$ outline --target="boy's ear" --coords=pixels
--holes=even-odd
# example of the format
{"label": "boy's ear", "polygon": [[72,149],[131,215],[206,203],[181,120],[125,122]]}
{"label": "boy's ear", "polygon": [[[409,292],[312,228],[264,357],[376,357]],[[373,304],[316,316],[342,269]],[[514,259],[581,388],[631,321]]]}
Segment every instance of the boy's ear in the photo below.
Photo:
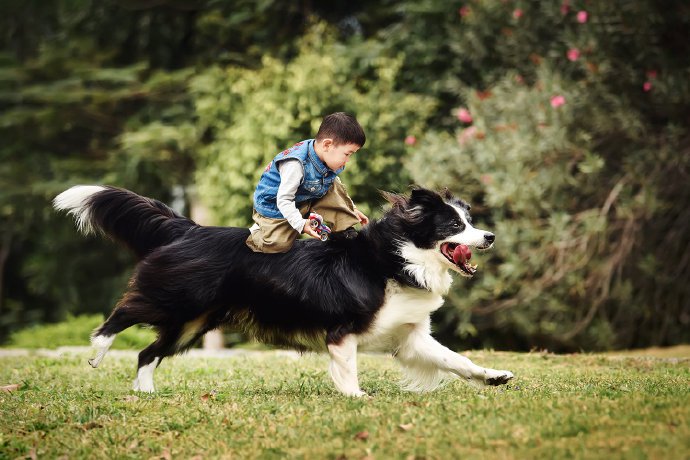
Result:
{"label": "boy's ear", "polygon": [[332,138],[325,138],[320,141],[323,147],[325,148],[329,148],[333,146],[334,144],[334,142]]}

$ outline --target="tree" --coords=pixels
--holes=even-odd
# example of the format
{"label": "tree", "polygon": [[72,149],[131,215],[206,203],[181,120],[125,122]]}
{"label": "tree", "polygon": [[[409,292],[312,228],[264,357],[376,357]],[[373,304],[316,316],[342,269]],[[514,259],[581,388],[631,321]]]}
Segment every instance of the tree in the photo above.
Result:
{"label": "tree", "polygon": [[186,81],[186,73],[162,74],[145,62],[123,55],[131,36],[121,33],[135,26],[139,18],[109,2],[76,1],[30,2],[1,2],[2,58],[0,62],[0,161],[0,274],[0,342],[10,329],[26,324],[62,319],[66,312],[108,311],[126,284],[126,268],[131,267],[132,259],[117,249],[99,241],[82,239],[67,219],[52,212],[50,201],[58,193],[74,183],[109,183],[126,186],[167,200],[173,184],[188,182],[189,158],[183,148],[177,148],[173,142],[160,141],[156,150],[135,149],[134,144],[143,144],[141,130],[137,137],[131,132],[145,125],[150,130],[185,112],[184,97],[178,96]]}
{"label": "tree", "polygon": [[[252,75],[248,68],[259,69],[265,56],[276,67],[295,56],[299,39],[310,23],[306,20],[314,14],[331,20],[332,35],[362,34],[362,27],[353,15],[362,5],[342,0],[325,6],[273,1],[256,3],[248,0],[233,2],[161,0],[29,0],[24,2],[0,1],[0,235],[0,343],[10,329],[37,322],[59,320],[67,312],[108,311],[123,288],[133,260],[106,242],[81,239],[67,218],[55,215],[49,206],[52,197],[74,183],[110,183],[167,201],[188,201],[185,191],[194,177],[196,154],[201,150],[203,163],[217,136],[201,111],[198,119],[196,98],[187,84],[209,66]],[[379,174],[389,174],[384,164],[375,170]],[[246,187],[240,191],[246,203],[250,197]],[[369,24],[375,24],[377,14],[367,15]],[[303,125],[295,132],[308,132]],[[390,133],[400,136],[400,127]]]}

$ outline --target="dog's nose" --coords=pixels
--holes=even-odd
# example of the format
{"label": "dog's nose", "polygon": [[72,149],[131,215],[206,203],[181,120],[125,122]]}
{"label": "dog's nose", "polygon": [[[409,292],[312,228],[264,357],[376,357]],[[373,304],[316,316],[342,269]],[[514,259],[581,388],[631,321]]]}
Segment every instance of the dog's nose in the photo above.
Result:
{"label": "dog's nose", "polygon": [[495,240],[495,235],[491,233],[485,233],[484,237],[486,241],[490,244],[492,244]]}

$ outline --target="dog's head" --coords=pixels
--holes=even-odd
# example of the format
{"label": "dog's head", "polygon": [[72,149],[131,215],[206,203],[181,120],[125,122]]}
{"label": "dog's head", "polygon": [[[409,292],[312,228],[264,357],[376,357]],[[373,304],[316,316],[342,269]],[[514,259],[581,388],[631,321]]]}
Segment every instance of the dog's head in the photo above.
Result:
{"label": "dog's head", "polygon": [[471,255],[471,248],[485,250],[493,245],[495,238],[493,234],[473,227],[468,204],[454,197],[446,190],[441,194],[422,188],[416,188],[409,196],[383,194],[393,206],[386,216],[391,221],[400,241],[400,255],[408,262],[407,269],[424,285],[429,285],[429,280],[423,283],[420,277],[436,276],[435,272],[444,271],[449,268],[467,277],[473,277],[478,267],[470,263]]}

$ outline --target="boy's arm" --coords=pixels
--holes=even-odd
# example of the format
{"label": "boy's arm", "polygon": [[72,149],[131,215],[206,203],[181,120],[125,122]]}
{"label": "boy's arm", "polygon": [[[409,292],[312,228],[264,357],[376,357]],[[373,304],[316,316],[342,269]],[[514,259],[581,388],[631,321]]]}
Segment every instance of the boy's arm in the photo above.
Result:
{"label": "boy's arm", "polygon": [[[369,218],[357,208],[354,202],[347,192],[345,190],[345,194],[352,204],[353,208],[353,209],[359,220],[361,225],[367,225],[369,222]],[[342,186],[342,182],[339,177],[336,177],[336,181],[340,182]]]}
{"label": "boy's arm", "polygon": [[359,220],[361,225],[366,225],[369,223],[369,219],[365,214],[360,211],[355,207],[354,211],[357,216]]}
{"label": "boy's arm", "polygon": [[304,176],[303,166],[299,160],[295,159],[286,159],[278,164],[278,169],[281,179],[277,194],[277,206],[283,216],[287,219],[289,223],[297,232],[301,234],[307,221],[301,215],[294,201],[298,187],[301,183]]}

